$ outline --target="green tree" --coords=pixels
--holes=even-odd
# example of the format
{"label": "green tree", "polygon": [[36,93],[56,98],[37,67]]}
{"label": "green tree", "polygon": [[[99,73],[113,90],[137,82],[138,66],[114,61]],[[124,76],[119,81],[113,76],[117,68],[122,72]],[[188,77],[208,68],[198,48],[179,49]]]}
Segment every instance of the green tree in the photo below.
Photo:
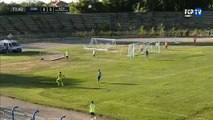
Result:
{"label": "green tree", "polygon": [[176,28],[174,26],[172,29],[172,36],[176,36]]}
{"label": "green tree", "polygon": [[145,31],[144,26],[141,26],[140,29],[140,35],[143,36],[146,34],[146,29]]}
{"label": "green tree", "polygon": [[20,7],[21,5],[15,3],[7,4],[2,2],[1,4],[0,2],[0,14],[8,14],[6,15],[11,14],[12,14],[11,9],[12,11],[12,7],[17,6],[15,7]]}
{"label": "green tree", "polygon": [[150,31],[150,36],[154,36],[155,34],[155,27],[153,26]]}
{"label": "green tree", "polygon": [[192,36],[195,37],[199,36],[198,35],[198,28],[195,28],[193,32],[192,31]]}
{"label": "green tree", "polygon": [[161,37],[164,37],[165,33],[165,25],[162,23],[158,26],[159,34]]}
{"label": "green tree", "polygon": [[73,3],[70,4],[70,9],[71,7],[70,11],[73,13],[95,13],[104,12],[104,8],[105,9],[102,2],[101,2],[94,0],[80,0],[79,2]]}
{"label": "green tree", "polygon": [[4,3],[0,3],[0,14],[4,14],[8,13],[8,9],[9,11],[8,6],[8,5]]}

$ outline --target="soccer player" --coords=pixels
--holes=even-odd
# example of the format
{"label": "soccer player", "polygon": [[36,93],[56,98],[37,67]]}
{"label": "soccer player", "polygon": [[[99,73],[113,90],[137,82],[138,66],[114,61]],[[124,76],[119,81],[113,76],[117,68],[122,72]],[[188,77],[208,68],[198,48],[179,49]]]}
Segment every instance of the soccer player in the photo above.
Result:
{"label": "soccer player", "polygon": [[141,50],[141,54],[143,54],[143,49],[144,49],[143,45],[141,45],[140,50]]}
{"label": "soccer player", "polygon": [[98,84],[101,79],[102,74],[99,68],[98,73],[98,82],[97,80]]}
{"label": "soccer player", "polygon": [[95,111],[96,107],[93,101],[91,101],[91,103],[89,107],[90,108],[89,111],[91,116],[91,120],[96,120]]}
{"label": "soccer player", "polygon": [[62,85],[60,86],[64,86],[63,79],[64,78],[66,77],[61,73],[63,72],[59,72],[57,76],[56,82],[58,85],[58,86]]}
{"label": "soccer player", "polygon": [[96,56],[96,53],[94,49],[93,51],[93,58],[97,57]]}
{"label": "soccer player", "polygon": [[165,41],[165,46],[166,50],[168,47],[168,43],[169,42]]}
{"label": "soccer player", "polygon": [[150,57],[149,56],[149,52],[147,48],[145,52],[146,58]]}
{"label": "soccer player", "polygon": [[194,41],[194,45],[196,42],[196,37],[194,37],[193,39]]}
{"label": "soccer player", "polygon": [[67,61],[69,58],[69,54],[67,50],[66,50],[65,54]]}

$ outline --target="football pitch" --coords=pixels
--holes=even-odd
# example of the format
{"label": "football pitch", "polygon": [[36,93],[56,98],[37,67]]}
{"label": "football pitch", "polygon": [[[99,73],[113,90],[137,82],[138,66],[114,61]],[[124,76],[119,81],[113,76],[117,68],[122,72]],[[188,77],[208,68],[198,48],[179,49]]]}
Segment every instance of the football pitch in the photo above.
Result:
{"label": "football pitch", "polygon": [[[55,61],[40,61],[39,51],[27,51],[20,53],[5,55],[1,55],[1,95],[9,96],[44,105],[86,112],[88,112],[90,102],[93,100],[97,108],[97,114],[103,115],[113,119],[126,120],[213,120],[213,59],[213,46],[171,46],[167,49],[161,48],[161,54],[151,54],[148,59],[141,55],[137,56],[133,59],[127,57],[127,51],[128,47],[118,46],[117,50],[109,52],[103,51],[97,51],[97,57],[94,59],[92,55],[92,51],[84,50],[82,45],[73,45],[69,47],[58,48],[59,51],[63,51],[68,50],[70,55],[70,60],[63,59]],[[58,87],[55,82],[57,74],[60,70],[65,76],[64,83],[65,87]],[[102,70],[102,81],[97,85],[97,79],[98,69]]]}

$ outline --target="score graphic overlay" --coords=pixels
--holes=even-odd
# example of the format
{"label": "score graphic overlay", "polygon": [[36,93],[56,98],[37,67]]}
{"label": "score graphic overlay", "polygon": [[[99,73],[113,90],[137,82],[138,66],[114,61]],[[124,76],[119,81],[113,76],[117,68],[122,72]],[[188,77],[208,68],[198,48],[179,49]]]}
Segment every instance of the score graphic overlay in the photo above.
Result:
{"label": "score graphic overlay", "polygon": [[47,12],[48,7],[47,9],[47,7],[42,7],[41,10],[41,12]]}
{"label": "score graphic overlay", "polygon": [[194,15],[197,16],[201,16],[202,14],[202,9],[200,8],[196,8],[194,11]]}
{"label": "score graphic overlay", "polygon": [[31,13],[36,13],[41,12],[39,7],[26,7],[26,12]]}
{"label": "score graphic overlay", "polygon": [[185,9],[184,12],[184,16],[185,18],[189,18],[193,16],[192,15],[196,16],[197,17],[203,16],[202,15],[203,12],[201,8],[196,8],[194,9]]}
{"label": "score graphic overlay", "polygon": [[54,12],[69,12],[69,7],[55,7],[54,10]]}
{"label": "score graphic overlay", "polygon": [[69,12],[70,11],[69,7],[12,7],[10,11],[13,12],[19,12],[34,13],[46,13],[61,12]]}
{"label": "score graphic overlay", "polygon": [[11,12],[25,12],[25,8],[23,7],[12,7],[11,10]]}
{"label": "score graphic overlay", "polygon": [[54,7],[48,7],[47,10],[47,12],[54,12]]}

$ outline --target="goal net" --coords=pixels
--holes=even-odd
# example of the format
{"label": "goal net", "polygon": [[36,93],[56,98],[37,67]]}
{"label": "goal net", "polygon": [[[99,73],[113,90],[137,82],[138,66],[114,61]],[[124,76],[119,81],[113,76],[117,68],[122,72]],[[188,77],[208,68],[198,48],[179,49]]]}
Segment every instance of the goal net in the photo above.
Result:
{"label": "goal net", "polygon": [[53,61],[61,59],[65,57],[65,54],[64,53],[60,51],[51,50],[47,50],[45,51],[40,51],[40,60],[51,61]]}
{"label": "goal net", "polygon": [[101,38],[91,38],[91,40],[89,44],[85,46],[85,49],[89,49],[102,50],[108,51],[109,50],[115,49],[116,45],[116,43],[115,39]]}
{"label": "goal net", "polygon": [[138,55],[143,55],[147,49],[149,52],[150,53],[160,53],[160,42],[158,41],[154,41],[152,42],[145,42],[135,43],[129,44],[128,51],[128,56],[133,58]]}

